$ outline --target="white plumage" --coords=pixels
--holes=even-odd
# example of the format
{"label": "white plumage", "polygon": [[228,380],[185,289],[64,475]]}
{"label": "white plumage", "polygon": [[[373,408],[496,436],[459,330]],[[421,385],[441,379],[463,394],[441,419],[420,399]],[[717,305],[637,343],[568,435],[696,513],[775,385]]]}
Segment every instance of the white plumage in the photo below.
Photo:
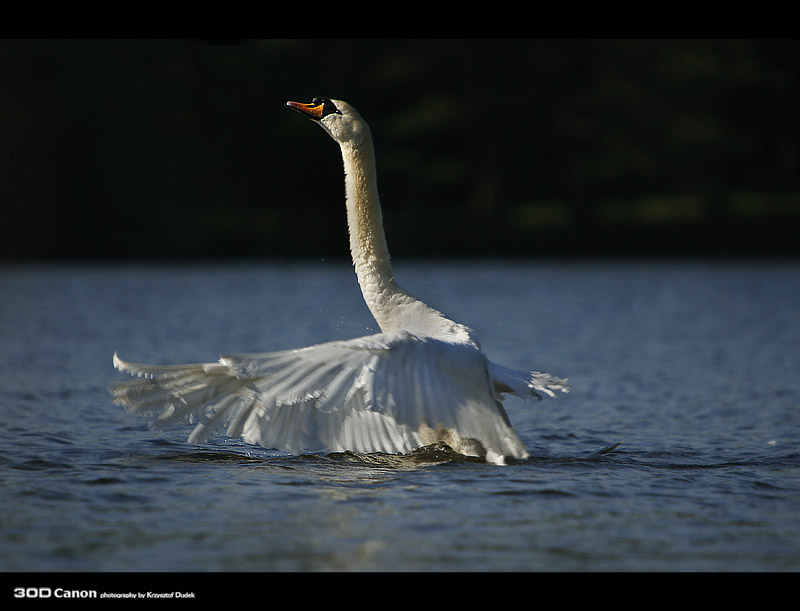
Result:
{"label": "white plumage", "polygon": [[352,256],[362,293],[382,332],[374,335],[279,352],[221,357],[218,363],[163,366],[128,363],[114,355],[114,366],[140,378],[111,386],[113,399],[136,413],[152,414],[154,428],[164,428],[185,421],[196,424],[188,440],[199,444],[215,431],[259,445],[295,453],[344,451],[402,453],[442,441],[457,452],[500,464],[529,454],[513,430],[501,402],[503,392],[528,398],[568,391],[566,381],[543,373],[514,371],[487,361],[472,330],[451,320],[398,286],[391,270],[382,225],[371,137],[367,125],[354,109],[345,102],[318,97],[312,104],[286,103],[317,122],[340,144],[345,167],[347,212]]}

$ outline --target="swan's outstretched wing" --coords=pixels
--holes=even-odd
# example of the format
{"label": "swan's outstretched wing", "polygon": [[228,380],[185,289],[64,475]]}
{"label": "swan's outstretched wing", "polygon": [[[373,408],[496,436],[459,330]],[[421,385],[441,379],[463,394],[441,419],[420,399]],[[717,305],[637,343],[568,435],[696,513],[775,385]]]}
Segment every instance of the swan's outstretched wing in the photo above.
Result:
{"label": "swan's outstretched wing", "polygon": [[[115,400],[134,412],[154,414],[153,427],[162,428],[187,420],[196,425],[188,440],[199,443],[215,430],[266,447],[294,452],[315,451],[405,452],[442,440],[461,453],[480,456],[497,463],[505,457],[523,458],[529,455],[510,425],[495,391],[511,392],[515,388],[493,388],[489,376],[489,363],[479,350],[401,331],[321,344],[302,349],[259,354],[221,357],[218,363],[166,366],[137,365],[114,358],[116,368],[141,377],[110,387]],[[504,369],[506,383],[512,379]]]}

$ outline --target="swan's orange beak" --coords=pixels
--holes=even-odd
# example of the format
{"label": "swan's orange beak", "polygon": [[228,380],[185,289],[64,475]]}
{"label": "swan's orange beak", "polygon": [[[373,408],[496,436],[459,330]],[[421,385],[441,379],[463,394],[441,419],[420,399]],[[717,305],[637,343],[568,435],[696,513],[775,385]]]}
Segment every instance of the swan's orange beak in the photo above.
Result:
{"label": "swan's orange beak", "polygon": [[291,101],[287,101],[286,106],[303,114],[314,120],[319,120],[322,118],[324,109],[324,103],[314,104],[315,103],[307,104]]}

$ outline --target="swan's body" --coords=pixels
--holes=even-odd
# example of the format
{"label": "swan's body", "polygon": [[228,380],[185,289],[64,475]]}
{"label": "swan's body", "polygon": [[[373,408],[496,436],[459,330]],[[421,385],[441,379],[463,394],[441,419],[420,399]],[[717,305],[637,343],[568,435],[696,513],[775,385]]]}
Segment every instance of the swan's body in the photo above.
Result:
{"label": "swan's body", "polygon": [[484,457],[490,463],[526,458],[529,454],[511,426],[501,403],[501,393],[512,393],[525,398],[541,398],[537,391],[553,397],[556,390],[569,391],[565,381],[543,373],[514,371],[487,361],[472,330],[450,319],[401,288],[394,279],[383,230],[371,136],[367,124],[348,103],[316,98],[312,104],[286,103],[290,107],[317,121],[340,146],[344,163],[348,225],[352,258],[362,294],[382,333],[282,352],[221,357],[218,363],[166,366],[140,365],[125,362],[113,355],[116,368],[141,377],[110,388],[115,400],[135,411],[155,414],[154,426],[163,427],[185,420],[197,423],[188,441],[201,443],[215,429],[258,445],[290,451],[344,451],[400,453],[441,441],[462,454]]}

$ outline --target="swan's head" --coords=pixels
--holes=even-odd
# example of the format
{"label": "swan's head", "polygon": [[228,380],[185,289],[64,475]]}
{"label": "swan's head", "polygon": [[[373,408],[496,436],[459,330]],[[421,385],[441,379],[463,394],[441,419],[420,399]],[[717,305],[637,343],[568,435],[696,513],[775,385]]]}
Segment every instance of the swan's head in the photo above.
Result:
{"label": "swan's head", "polygon": [[323,97],[317,97],[309,104],[291,101],[286,102],[286,106],[317,122],[330,136],[340,144],[357,143],[364,139],[369,137],[369,129],[366,123],[355,109],[346,102],[339,100],[333,100]]}

